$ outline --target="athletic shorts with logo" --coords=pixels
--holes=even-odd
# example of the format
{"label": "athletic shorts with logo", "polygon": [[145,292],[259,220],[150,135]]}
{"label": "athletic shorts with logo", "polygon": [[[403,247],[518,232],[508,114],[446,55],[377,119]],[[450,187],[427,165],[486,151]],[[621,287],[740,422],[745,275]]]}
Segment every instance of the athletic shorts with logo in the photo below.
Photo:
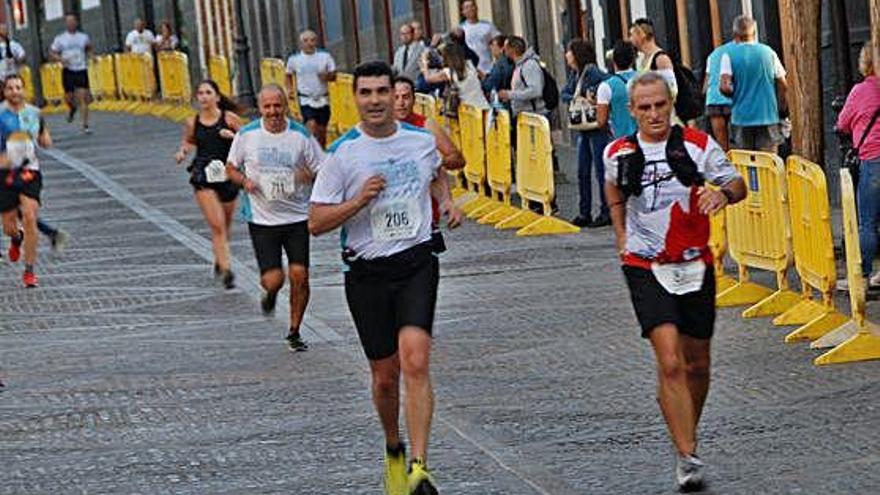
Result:
{"label": "athletic shorts with logo", "polygon": [[703,283],[699,290],[681,295],[671,294],[658,282],[654,274],[650,269],[624,265],[623,272],[630,291],[631,299],[637,318],[640,324],[642,337],[649,338],[652,330],[664,324],[674,324],[680,333],[698,339],[709,339],[713,336],[716,311],[715,301],[716,291],[716,282],[711,265],[706,267]]}
{"label": "athletic shorts with logo", "polygon": [[27,169],[16,169],[14,170],[6,170],[0,171],[0,178],[2,178],[2,183],[0,183],[0,212],[6,212],[18,208],[21,194],[40,203],[41,199],[42,179],[41,172]]}
{"label": "athletic shorts with logo", "polygon": [[346,298],[365,353],[369,360],[380,360],[394,355],[398,349],[398,334],[401,329],[408,326],[416,327],[432,333],[439,278],[439,262],[433,251],[433,244],[429,241],[387,257],[349,262],[349,269],[345,274],[345,286]]}

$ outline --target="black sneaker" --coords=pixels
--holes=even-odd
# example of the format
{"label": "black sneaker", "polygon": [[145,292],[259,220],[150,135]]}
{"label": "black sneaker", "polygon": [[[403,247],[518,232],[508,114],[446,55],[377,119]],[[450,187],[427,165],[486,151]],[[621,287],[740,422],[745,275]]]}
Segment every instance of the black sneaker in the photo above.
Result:
{"label": "black sneaker", "polygon": [[68,123],[72,123],[76,112],[78,107],[74,106],[69,111],[67,117],[67,121]]}
{"label": "black sneaker", "polygon": [[285,338],[289,346],[291,351],[296,352],[303,352],[308,350],[308,346],[302,339],[299,333],[291,333]]}
{"label": "black sneaker", "polygon": [[608,226],[612,224],[610,216],[606,215],[601,215],[595,219],[586,226],[592,228],[598,228]]}
{"label": "black sneaker", "polygon": [[213,271],[214,277],[215,279],[219,279],[222,275],[222,271],[219,265],[215,263],[213,266]]}
{"label": "black sneaker", "polygon": [[593,221],[590,217],[586,217],[579,215],[572,220],[571,223],[576,226],[581,228],[589,226]]}
{"label": "black sneaker", "polygon": [[226,290],[230,290],[235,288],[235,277],[232,271],[227,270],[222,276],[222,281],[223,285]]}
{"label": "black sneaker", "polygon": [[261,308],[264,316],[269,316],[273,314],[275,309],[277,296],[277,292],[265,292],[261,300]]}

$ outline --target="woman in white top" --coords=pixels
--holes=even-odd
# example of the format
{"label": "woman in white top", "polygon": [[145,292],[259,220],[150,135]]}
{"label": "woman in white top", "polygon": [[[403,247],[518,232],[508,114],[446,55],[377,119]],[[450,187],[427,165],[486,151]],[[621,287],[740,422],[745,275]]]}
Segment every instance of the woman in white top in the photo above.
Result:
{"label": "woman in white top", "polygon": [[458,89],[460,101],[481,108],[488,109],[489,105],[482,90],[481,83],[476,69],[470,61],[466,59],[464,51],[461,46],[454,43],[447,43],[442,49],[444,69],[431,71],[428,67],[428,51],[424,53],[420,62],[420,67],[426,82],[433,84],[446,83],[453,85]]}
{"label": "woman in white top", "polygon": [[160,29],[160,33],[155,40],[156,49],[160,51],[166,51],[175,50],[178,48],[179,42],[178,37],[173,32],[170,22],[166,20],[161,23]]}

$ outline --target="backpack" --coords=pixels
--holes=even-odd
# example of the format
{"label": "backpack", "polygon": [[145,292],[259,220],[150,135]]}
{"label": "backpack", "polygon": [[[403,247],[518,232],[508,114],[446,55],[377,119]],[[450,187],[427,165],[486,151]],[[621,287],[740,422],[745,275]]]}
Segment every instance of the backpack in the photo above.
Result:
{"label": "backpack", "polygon": [[691,69],[673,58],[667,52],[660,50],[654,54],[651,63],[651,70],[657,70],[656,59],[659,55],[664,54],[668,56],[672,59],[674,73],[678,90],[674,106],[678,117],[685,122],[689,120],[695,119],[703,115],[705,102],[699,82]]}
{"label": "backpack", "polygon": [[[555,79],[536,56],[531,59],[537,63],[541,69],[543,78],[543,89],[541,98],[544,101],[545,107],[548,111],[553,111],[557,109],[559,105],[560,98],[558,86]],[[521,70],[520,73],[520,80],[528,87]]]}

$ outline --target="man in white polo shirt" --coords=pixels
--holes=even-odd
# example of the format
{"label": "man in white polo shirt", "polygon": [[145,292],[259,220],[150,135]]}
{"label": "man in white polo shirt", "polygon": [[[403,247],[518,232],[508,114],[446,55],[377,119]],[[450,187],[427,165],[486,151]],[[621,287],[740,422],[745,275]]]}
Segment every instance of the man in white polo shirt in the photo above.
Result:
{"label": "man in white polo shirt", "polygon": [[152,31],[146,28],[145,22],[141,19],[134,20],[134,29],[127,34],[125,42],[125,51],[140,54],[144,53],[148,54],[152,54],[152,48],[155,42],[155,37]]}
{"label": "man in white polo shirt", "polygon": [[243,206],[249,225],[249,231],[261,275],[261,284],[265,291],[261,305],[264,314],[269,315],[274,311],[277,294],[284,285],[284,274],[282,268],[282,250],[286,253],[290,283],[290,321],[287,341],[292,351],[306,350],[307,346],[300,336],[300,327],[309,298],[308,268],[309,264],[309,237],[307,222],[311,187],[324,156],[319,144],[303,126],[288,118],[287,96],[280,86],[268,84],[259,93],[259,107],[261,118],[243,127],[234,138],[227,162],[226,173],[232,182],[241,186],[246,193],[242,199]]}
{"label": "man in white polo shirt", "polygon": [[306,30],[300,34],[300,51],[292,55],[288,58],[286,71],[288,91],[293,91],[293,78],[296,78],[296,91],[298,95],[304,124],[323,146],[326,138],[326,131],[330,116],[328,82],[334,80],[336,68],[334,59],[328,52],[318,49],[318,37],[314,31]]}
{"label": "man in white polo shirt", "polygon": [[[438,178],[442,160],[431,131],[395,121],[392,67],[383,62],[370,62],[357,67],[354,72],[355,101],[362,121],[332,145],[313,189],[309,228],[315,236],[342,227],[343,258],[347,266],[345,285],[347,301],[371,369],[373,399],[384,430],[386,443],[385,482],[386,493],[428,495],[437,494],[426,460],[433,405],[433,394],[429,371],[429,357],[439,274],[438,258],[433,254],[431,186]],[[406,454],[399,430],[399,383],[402,372],[406,393],[405,407],[412,453],[408,474],[406,467]]]}
{"label": "man in white polo shirt", "polygon": [[466,0],[461,3],[461,12],[465,20],[461,23],[460,27],[464,30],[466,43],[479,57],[479,63],[477,69],[484,74],[491,72],[493,61],[490,45],[491,40],[501,32],[491,22],[480,20],[476,1],[472,0]]}

